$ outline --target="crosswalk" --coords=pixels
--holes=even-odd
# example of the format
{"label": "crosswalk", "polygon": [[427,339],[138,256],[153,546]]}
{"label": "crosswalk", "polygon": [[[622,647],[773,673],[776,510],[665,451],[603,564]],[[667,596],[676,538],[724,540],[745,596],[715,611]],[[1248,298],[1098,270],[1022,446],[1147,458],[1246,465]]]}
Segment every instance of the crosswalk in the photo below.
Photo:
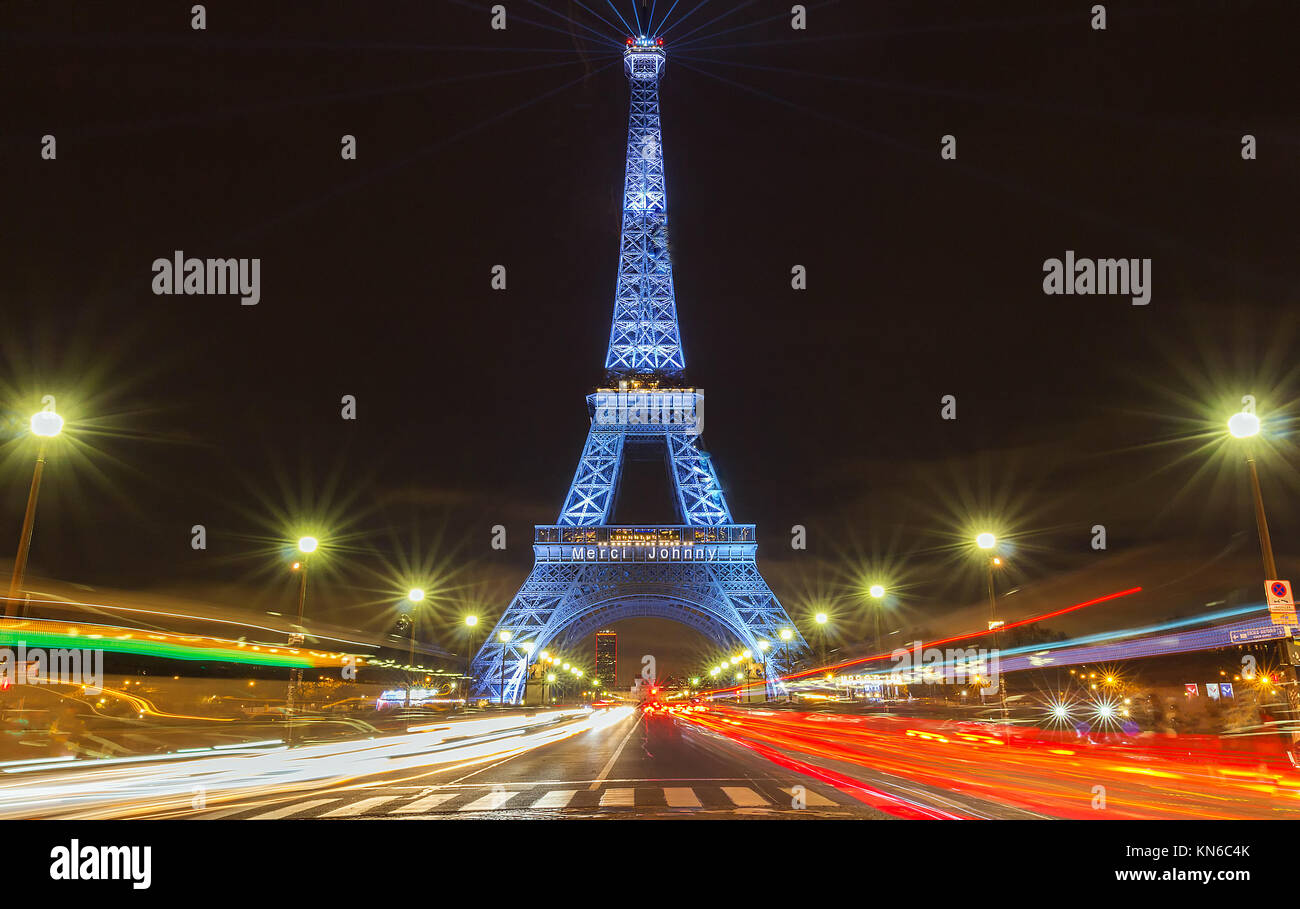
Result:
{"label": "crosswalk", "polygon": [[811,789],[764,783],[745,785],[719,783],[683,785],[679,780],[675,786],[615,784],[592,787],[576,784],[564,788],[540,786],[450,787],[443,789],[423,789],[374,795],[375,789],[343,791],[331,797],[307,794],[292,800],[261,801],[197,811],[194,818],[251,820],[372,818],[377,817],[468,817],[487,812],[504,812],[512,816],[558,816],[566,812],[585,814],[661,812],[667,815],[689,811],[765,810],[770,811],[827,810],[851,813],[856,803],[842,795],[832,799]]}

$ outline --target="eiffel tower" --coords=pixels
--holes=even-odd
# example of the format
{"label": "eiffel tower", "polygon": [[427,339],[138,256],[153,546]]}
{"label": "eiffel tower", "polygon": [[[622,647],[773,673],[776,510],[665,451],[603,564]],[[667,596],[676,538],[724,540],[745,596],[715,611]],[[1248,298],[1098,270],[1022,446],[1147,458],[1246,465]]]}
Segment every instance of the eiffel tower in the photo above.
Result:
{"label": "eiffel tower", "polygon": [[[714,465],[700,443],[704,398],[702,390],[680,385],[685,363],[678,326],[667,234],[667,205],[657,87],[666,62],[662,38],[628,38],[623,65],[631,87],[619,267],[611,333],[605,365],[607,384],[586,397],[591,425],[577,470],[556,524],[535,526],[533,569],[471,663],[474,696],[502,703],[521,703],[530,666],[545,649],[564,651],[604,626],[629,617],[648,616],[672,619],[696,630],[728,652],[746,649],[757,656],[767,644],[767,692],[775,694],[773,678],[808,647],[757,568],[755,525],[734,523]],[[611,525],[625,459],[663,458],[674,491],[677,525]]]}

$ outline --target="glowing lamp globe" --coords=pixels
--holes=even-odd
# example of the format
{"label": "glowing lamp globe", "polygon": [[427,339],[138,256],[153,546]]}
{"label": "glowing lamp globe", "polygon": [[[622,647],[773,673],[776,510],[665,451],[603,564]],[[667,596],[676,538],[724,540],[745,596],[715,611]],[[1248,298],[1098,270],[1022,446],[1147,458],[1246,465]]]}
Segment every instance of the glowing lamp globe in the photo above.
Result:
{"label": "glowing lamp globe", "polygon": [[979,548],[986,550],[992,549],[996,544],[996,539],[993,534],[985,532],[979,534],[976,538],[976,543]]}
{"label": "glowing lamp globe", "polygon": [[299,539],[298,544],[299,551],[305,554],[311,553],[317,550],[319,542],[316,538],[310,536],[306,536]]}
{"label": "glowing lamp globe", "polygon": [[1231,435],[1236,438],[1245,438],[1257,435],[1260,430],[1260,422],[1256,414],[1240,412],[1233,415],[1228,421],[1228,428]]}
{"label": "glowing lamp globe", "polygon": [[412,588],[408,593],[407,597],[410,602],[415,603],[423,601],[425,597],[425,590],[418,588]]}
{"label": "glowing lamp globe", "polygon": [[869,590],[870,596],[874,598],[880,598],[884,596],[885,590],[883,586],[878,584],[870,586]]}
{"label": "glowing lamp globe", "polygon": [[819,624],[825,624],[828,620],[827,614],[823,612],[818,612],[815,617],[815,621]]}
{"label": "glowing lamp globe", "polygon": [[470,615],[465,617],[465,624],[469,627],[473,627],[477,625],[478,621],[478,617],[474,615]]}
{"label": "glowing lamp globe", "polygon": [[53,411],[42,411],[32,416],[30,423],[31,430],[35,435],[45,438],[56,436],[63,429],[64,421],[62,417]]}
{"label": "glowing lamp globe", "polygon": [[789,629],[780,629],[779,635],[782,641],[790,641],[793,637],[793,632]]}

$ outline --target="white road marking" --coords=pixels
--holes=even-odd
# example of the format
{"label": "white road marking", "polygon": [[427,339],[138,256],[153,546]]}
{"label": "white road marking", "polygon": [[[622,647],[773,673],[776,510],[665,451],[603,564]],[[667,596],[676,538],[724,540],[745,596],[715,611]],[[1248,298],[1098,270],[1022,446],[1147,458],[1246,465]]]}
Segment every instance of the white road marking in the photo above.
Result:
{"label": "white road marking", "polygon": [[614,788],[605,790],[602,794],[599,804],[603,807],[633,807],[635,790],[630,788]]}
{"label": "white road marking", "polygon": [[211,810],[203,809],[195,813],[193,817],[204,820],[213,820],[218,819],[249,810],[249,805],[245,803],[217,810]]}
{"label": "white road marking", "polygon": [[[813,807],[838,807],[836,803],[805,787],[803,799],[806,806]],[[783,787],[782,791],[789,795],[793,801],[794,795],[792,789]]]}
{"label": "white road marking", "polygon": [[668,806],[676,808],[701,808],[701,803],[693,790],[689,788],[664,788],[664,794]]}
{"label": "white road marking", "polygon": [[331,804],[338,801],[337,797],[290,804],[261,814],[252,816],[249,820],[274,820],[286,818],[327,804]]}
{"label": "white road marking", "polygon": [[556,790],[548,792],[530,807],[534,809],[562,809],[567,807],[569,803],[576,794],[577,790]]}
{"label": "white road marking", "polygon": [[444,792],[417,799],[395,809],[392,813],[421,813],[432,809],[458,796],[460,792]]}
{"label": "white road marking", "polygon": [[596,778],[588,788],[593,791],[600,788],[603,782],[611,771],[615,763],[638,726],[639,722],[633,724],[624,738],[608,761],[604,766]]}
{"label": "white road marking", "polygon": [[495,791],[459,808],[460,812],[494,810],[501,807],[518,793],[510,791]]}
{"label": "white road marking", "polygon": [[320,815],[323,818],[351,817],[361,815],[370,809],[379,805],[393,800],[393,796],[382,796],[358,800]]}
{"label": "white road marking", "polygon": [[722,792],[738,807],[751,807],[766,806],[770,803],[762,796],[752,789],[745,787],[722,787]]}

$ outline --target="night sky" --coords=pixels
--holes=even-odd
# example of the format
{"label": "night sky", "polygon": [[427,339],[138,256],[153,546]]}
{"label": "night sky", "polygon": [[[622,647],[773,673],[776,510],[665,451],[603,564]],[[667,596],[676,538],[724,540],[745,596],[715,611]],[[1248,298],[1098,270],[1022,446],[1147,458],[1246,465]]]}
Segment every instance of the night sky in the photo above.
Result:
{"label": "night sky", "polygon": [[[1088,2],[812,2],[806,32],[789,29],[789,2],[680,3],[665,39],[669,60],[661,95],[677,303],[690,383],[707,391],[706,436],[737,520],[759,525],[760,566],[795,619],[829,605],[848,647],[863,628],[856,590],[867,575],[889,574],[902,627],[938,629],[981,596],[982,575],[961,546],[972,523],[993,522],[1016,542],[1007,583],[1043,591],[1043,609],[1108,592],[1132,574],[1151,588],[1220,553],[1235,567],[1141,603],[1144,616],[1185,611],[1227,591],[1255,598],[1262,578],[1243,465],[1220,428],[1249,392],[1272,435],[1260,462],[1281,575],[1297,575],[1296,367],[1298,154],[1293,3],[1109,3],[1106,31],[1091,29]],[[276,543],[315,521],[332,549],[311,609],[341,624],[382,627],[404,575],[430,574],[445,644],[466,610],[499,613],[529,570],[531,525],[555,520],[587,431],[583,396],[600,383],[614,290],[628,99],[619,34],[580,4],[507,2],[509,28],[493,32],[487,2],[209,3],[207,31],[190,29],[189,3],[13,3],[5,9],[6,93],[0,154],[5,219],[0,255],[0,404],[25,416],[51,393],[71,421],[44,479],[30,572],[105,589],[164,590],[252,610],[288,609],[293,590]],[[196,257],[260,257],[262,299],[153,295],[151,262],[179,250]],[[1043,261],[1069,250],[1082,257],[1151,258],[1152,298],[1044,295]],[[620,658],[653,651],[670,672],[694,671],[708,649],[691,631],[653,619],[626,624]],[[30,440],[4,442],[2,516],[15,543],[32,466]],[[651,477],[633,473],[623,499],[622,523],[672,518]],[[809,528],[808,550],[790,550],[793,524]],[[357,136],[358,160],[340,160],[342,135]],[[957,420],[940,420],[940,397],[957,396]],[[190,548],[191,525],[207,526],[208,550]],[[1092,525],[1107,526],[1108,550],[1090,549]],[[356,396],[358,420],[340,419],[341,396]],[[489,548],[492,525],[508,528],[506,551]],[[958,159],[940,160],[942,135],[956,136]],[[790,289],[794,264],[808,268],[808,290]],[[495,264],[507,266],[507,290],[490,289]],[[44,134],[57,137],[57,160],[40,158]],[[1245,133],[1258,140],[1258,160],[1241,159]]]}

